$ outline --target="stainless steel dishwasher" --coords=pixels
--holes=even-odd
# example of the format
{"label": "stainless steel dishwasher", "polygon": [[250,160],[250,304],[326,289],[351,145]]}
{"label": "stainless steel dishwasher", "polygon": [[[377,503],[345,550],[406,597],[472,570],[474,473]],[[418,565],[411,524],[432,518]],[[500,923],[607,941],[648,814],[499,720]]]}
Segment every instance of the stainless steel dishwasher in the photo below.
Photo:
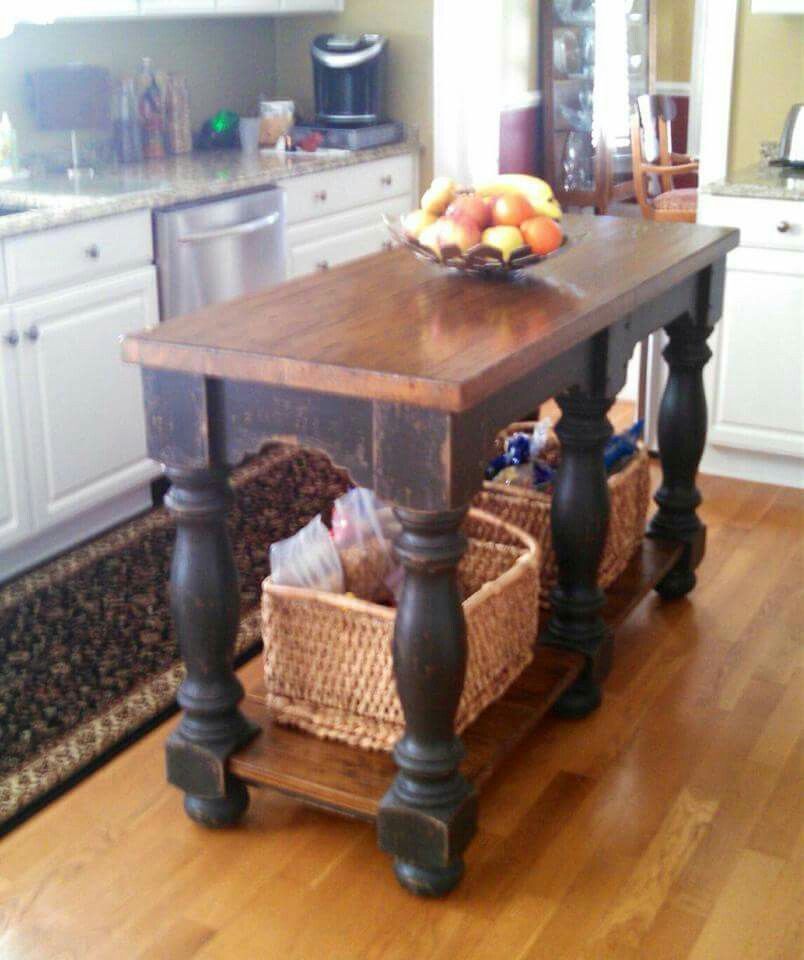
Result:
{"label": "stainless steel dishwasher", "polygon": [[266,188],[217,200],[182,204],[155,214],[155,233],[160,303],[160,317],[164,320],[267,288],[286,279],[284,211],[284,192],[277,188]]}

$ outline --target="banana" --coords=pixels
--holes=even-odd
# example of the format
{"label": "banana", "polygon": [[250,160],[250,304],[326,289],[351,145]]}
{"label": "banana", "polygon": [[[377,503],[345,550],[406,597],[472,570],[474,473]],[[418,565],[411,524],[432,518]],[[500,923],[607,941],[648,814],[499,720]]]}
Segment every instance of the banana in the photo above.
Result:
{"label": "banana", "polygon": [[562,214],[561,208],[549,184],[539,178],[521,174],[501,174],[492,180],[475,188],[477,193],[483,196],[488,196],[506,194],[519,194],[525,197],[534,209],[537,214],[542,214],[557,220],[561,220]]}

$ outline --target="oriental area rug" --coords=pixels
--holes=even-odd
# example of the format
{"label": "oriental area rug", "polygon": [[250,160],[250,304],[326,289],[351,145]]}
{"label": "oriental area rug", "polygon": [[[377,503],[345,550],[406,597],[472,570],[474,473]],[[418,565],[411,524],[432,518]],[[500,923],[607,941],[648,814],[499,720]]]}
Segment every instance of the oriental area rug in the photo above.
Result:
{"label": "oriental area rug", "polygon": [[[164,507],[159,507],[0,587],[0,836],[174,712],[175,694],[184,675],[168,609],[168,579],[175,525]],[[259,606],[261,582],[268,573],[268,545],[295,532],[348,488],[348,476],[320,453],[278,444],[232,474],[237,500],[228,520],[240,579],[242,620],[236,648],[240,663],[258,651],[260,644]]]}

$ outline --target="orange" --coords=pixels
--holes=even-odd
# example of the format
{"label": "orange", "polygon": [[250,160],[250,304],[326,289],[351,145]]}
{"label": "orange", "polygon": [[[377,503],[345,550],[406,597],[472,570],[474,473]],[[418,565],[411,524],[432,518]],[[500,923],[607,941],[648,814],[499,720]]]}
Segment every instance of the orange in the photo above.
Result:
{"label": "orange", "polygon": [[519,194],[504,194],[495,200],[492,210],[493,224],[497,226],[513,226],[518,227],[523,222],[534,216],[535,211],[526,198]]}
{"label": "orange", "polygon": [[535,254],[545,255],[557,249],[563,242],[563,233],[559,224],[548,216],[538,215],[527,220],[521,224],[520,229],[527,244]]}

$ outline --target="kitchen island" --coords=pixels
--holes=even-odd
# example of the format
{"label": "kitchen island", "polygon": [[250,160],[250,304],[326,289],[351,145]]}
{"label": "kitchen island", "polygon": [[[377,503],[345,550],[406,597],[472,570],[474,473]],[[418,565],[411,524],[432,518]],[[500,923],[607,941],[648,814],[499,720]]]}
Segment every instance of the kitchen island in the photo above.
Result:
{"label": "kitchen island", "polygon": [[[705,440],[706,410],[702,373],[710,354],[706,341],[721,313],[725,256],[738,242],[735,230],[606,218],[567,217],[570,244],[562,254],[527,270],[510,283],[459,276],[395,250],[165,324],[124,341],[124,357],[143,368],[149,452],[164,464],[173,484],[167,503],[178,524],[171,579],[172,607],[187,675],[179,695],[184,719],[167,744],[168,779],[184,791],[187,814],[208,827],[235,823],[248,806],[247,783],[270,786],[312,804],[376,821],[380,846],[394,857],[397,879],[416,894],[444,895],[460,881],[464,852],[477,827],[477,790],[550,707],[577,718],[597,708],[612,655],[612,629],[653,586],[665,600],[684,596],[693,588],[705,541],[695,477]],[[407,728],[390,759],[274,726],[257,689],[240,709],[244,690],[232,671],[232,650],[238,622],[236,577],[225,519],[231,500],[228,470],[277,436],[324,449],[359,482],[395,503],[402,530],[397,546],[406,573],[394,638],[394,667]],[[557,430],[564,452],[554,495],[552,530],[559,571],[550,620],[541,635],[533,664],[511,692],[480,716],[460,741],[453,728],[466,662],[465,626],[454,578],[465,544],[459,528],[499,429],[554,394],[563,412]],[[607,418],[635,345],[659,327],[667,330],[669,376],[658,420],[663,476],[647,541],[605,598],[596,579],[610,508],[602,449],[612,431]]]}

